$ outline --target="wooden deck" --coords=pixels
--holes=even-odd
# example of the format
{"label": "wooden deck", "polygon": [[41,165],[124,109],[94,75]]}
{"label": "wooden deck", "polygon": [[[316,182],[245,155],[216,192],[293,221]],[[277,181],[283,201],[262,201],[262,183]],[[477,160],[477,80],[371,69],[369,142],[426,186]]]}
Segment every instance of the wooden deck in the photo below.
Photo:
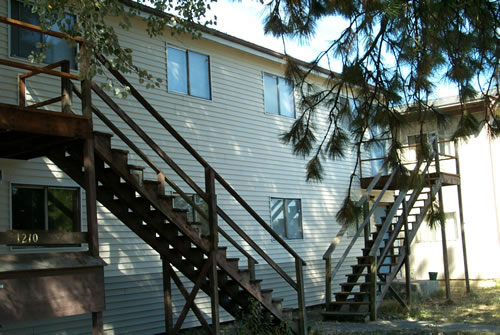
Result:
{"label": "wooden deck", "polygon": [[[441,172],[442,186],[460,185],[460,177],[459,175]],[[379,180],[375,186],[374,189],[378,190],[382,190],[389,177],[390,176],[381,176]],[[400,188],[400,182],[398,178],[394,178],[388,189],[391,190],[395,190]],[[366,189],[374,177],[370,177],[366,178],[361,178],[361,188]],[[436,173],[430,173],[428,178],[426,180],[427,182],[427,186],[431,186],[430,185],[429,181],[435,181],[438,177]]]}
{"label": "wooden deck", "polygon": [[82,140],[90,134],[90,125],[87,117],[66,113],[48,111],[26,107],[21,107],[16,105],[0,104],[0,158],[23,159],[29,159],[42,156],[53,147],[62,145],[70,142]]}

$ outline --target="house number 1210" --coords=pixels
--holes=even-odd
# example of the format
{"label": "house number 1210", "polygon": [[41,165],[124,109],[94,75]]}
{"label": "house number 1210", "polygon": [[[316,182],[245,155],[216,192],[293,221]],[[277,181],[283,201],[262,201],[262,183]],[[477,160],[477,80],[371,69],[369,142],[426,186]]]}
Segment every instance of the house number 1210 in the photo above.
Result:
{"label": "house number 1210", "polygon": [[39,239],[39,237],[37,233],[18,233],[17,236],[17,242],[23,244],[33,243],[37,243]]}

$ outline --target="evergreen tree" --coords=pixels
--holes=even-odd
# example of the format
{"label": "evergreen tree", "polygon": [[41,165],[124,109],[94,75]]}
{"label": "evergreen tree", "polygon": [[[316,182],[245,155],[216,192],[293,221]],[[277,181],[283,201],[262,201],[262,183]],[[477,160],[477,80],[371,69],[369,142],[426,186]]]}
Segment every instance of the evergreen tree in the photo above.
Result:
{"label": "evergreen tree", "polygon": [[[308,158],[306,169],[306,180],[321,180],[324,173],[322,162],[326,159],[343,158],[349,149],[358,154],[376,143],[376,138],[390,138],[389,155],[391,167],[400,165],[400,147],[398,132],[407,121],[402,116],[404,112],[412,112],[420,124],[421,135],[425,121],[436,120],[439,128],[446,126],[446,117],[429,101],[438,83],[444,80],[456,85],[461,105],[461,116],[453,137],[467,137],[477,132],[485,123],[493,137],[500,132],[500,116],[497,105],[487,111],[479,120],[466,110],[465,101],[478,98],[478,90],[488,102],[497,102],[499,71],[500,4],[496,1],[477,0],[469,1],[445,1],[359,0],[349,1],[341,0],[325,1],[321,0],[287,1],[273,0],[268,3],[269,13],[265,21],[265,31],[277,37],[307,40],[313,38],[318,20],[332,15],[347,20],[348,25],[339,36],[332,36],[333,42],[304,68],[293,58],[288,56],[287,77],[294,82],[300,95],[301,114],[288,132],[282,135],[282,142],[291,144],[295,155]],[[308,83],[308,77],[323,59],[340,59],[343,67],[341,73],[330,73],[326,87],[315,87]],[[351,198],[351,188],[358,166],[353,170],[347,197],[337,217],[340,221],[353,221],[359,212]],[[328,111],[330,123],[327,131],[320,134],[315,132],[314,117],[320,107]],[[420,152],[427,152],[424,137],[420,136]],[[346,119],[349,124],[347,131],[342,125]],[[349,96],[350,103],[346,103],[344,96]]]}
{"label": "evergreen tree", "polygon": [[[446,125],[446,117],[428,101],[439,82],[444,80],[456,85],[462,108],[460,120],[454,133],[454,137],[467,137],[486,124],[492,137],[500,132],[500,113],[497,105],[487,110],[480,121],[468,112],[464,103],[477,97],[478,90],[487,102],[497,103],[499,72],[500,5],[497,1],[483,0],[428,0],[414,1],[392,0],[300,0],[294,1],[272,0],[266,3],[260,1],[270,10],[265,22],[265,31],[279,38],[313,39],[317,22],[325,17],[334,16],[347,20],[348,25],[339,36],[332,36],[333,42],[307,66],[288,56],[286,77],[293,81],[300,95],[299,116],[289,131],[282,135],[282,142],[292,145],[294,154],[309,159],[306,168],[306,180],[320,182],[325,172],[321,163],[328,159],[341,159],[349,152],[361,153],[377,143],[375,138],[386,138],[390,140],[388,152],[389,164],[393,167],[400,166],[400,145],[397,133],[405,123],[402,112],[412,111],[420,123],[420,133],[423,135],[423,124],[429,120],[437,120],[439,128]],[[132,17],[140,15],[147,21],[147,31],[151,37],[161,35],[167,25],[175,32],[188,32],[199,38],[202,27],[216,23],[217,17],[209,15],[211,0],[188,0],[184,1],[164,0],[23,0],[40,16],[42,28],[48,29],[56,24],[60,31],[88,40],[86,51],[91,63],[81,75],[88,78],[104,73],[94,57],[98,54],[106,56],[119,71],[126,73],[135,73],[150,85],[159,85],[160,81],[133,63],[132,50],[121,47],[115,29],[108,23],[109,17],[116,17],[120,28],[129,29]],[[307,81],[323,59],[339,59],[343,66],[341,73],[330,72],[326,86],[317,87]],[[359,211],[351,198],[351,187],[356,178],[357,165],[352,172],[348,193],[338,217],[342,221],[351,221]],[[315,115],[320,108],[328,111],[330,124],[325,133],[317,133],[315,125]],[[63,19],[68,12],[78,16],[77,24],[72,26]],[[137,4],[151,6],[157,13],[140,12]],[[424,137],[420,135],[421,153],[427,153]],[[111,80],[107,83],[110,89],[113,85]],[[175,14],[157,15],[158,12]]]}

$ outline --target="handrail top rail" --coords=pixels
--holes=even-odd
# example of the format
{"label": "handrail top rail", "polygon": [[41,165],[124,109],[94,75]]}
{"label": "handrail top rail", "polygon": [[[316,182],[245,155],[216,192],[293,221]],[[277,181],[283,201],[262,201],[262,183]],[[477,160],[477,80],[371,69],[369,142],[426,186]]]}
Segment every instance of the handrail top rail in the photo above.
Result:
{"label": "handrail top rail", "polygon": [[[103,57],[98,55],[97,57],[99,60],[115,77],[122,84],[129,87],[131,93],[144,108],[154,117],[162,120],[159,120],[161,124],[201,165],[205,168],[212,169],[215,173],[215,178],[249,213],[276,241],[296,259],[301,261],[304,266],[307,263],[262,219],[248,204],[216,171],[206,160],[202,158],[198,152],[162,117],[157,113],[155,108],[150,105],[127,79],[113,68],[111,64]],[[202,191],[201,197],[205,200],[206,196]]]}
{"label": "handrail top rail", "polygon": [[[371,192],[378,181],[382,175],[384,170],[388,164],[389,158],[385,157],[382,165],[377,174],[373,179],[364,193],[357,202],[356,205],[357,207],[361,207],[368,199]],[[322,259],[326,260],[332,256],[331,255],[342,238],[349,225],[352,223],[347,222],[342,225],[335,238],[334,238],[325,252]],[[396,169],[391,173],[395,174]]]}
{"label": "handrail top rail", "polygon": [[28,23],[10,18],[4,16],[0,16],[0,22],[3,23],[14,26],[40,33],[46,35],[48,35],[59,38],[73,40],[79,43],[85,43],[85,40],[79,37],[75,37],[68,34],[63,33],[51,30],[44,30],[39,26]]}

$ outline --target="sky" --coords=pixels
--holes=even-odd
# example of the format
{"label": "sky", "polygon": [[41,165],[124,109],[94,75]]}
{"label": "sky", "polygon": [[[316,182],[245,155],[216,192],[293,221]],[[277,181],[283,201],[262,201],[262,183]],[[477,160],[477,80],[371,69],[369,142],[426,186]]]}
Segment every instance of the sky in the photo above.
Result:
{"label": "sky", "polygon": [[[265,16],[265,6],[256,0],[243,0],[239,1],[229,0],[220,0],[211,4],[213,12],[217,15],[217,25],[215,29],[228,34],[276,51],[283,53],[284,49],[282,40],[264,34],[263,25],[263,19]],[[323,50],[327,48],[331,40],[340,35],[341,31],[346,27],[346,23],[336,18],[331,17],[322,20],[317,27],[315,35],[308,44],[301,44],[295,41],[286,41],[286,50],[289,55],[304,61],[312,61]],[[448,97],[457,95],[456,87],[452,87],[441,81],[433,97]],[[331,70],[340,73],[342,69],[340,61],[333,61],[330,65]],[[329,68],[329,64],[325,61],[319,64],[325,68]]]}

